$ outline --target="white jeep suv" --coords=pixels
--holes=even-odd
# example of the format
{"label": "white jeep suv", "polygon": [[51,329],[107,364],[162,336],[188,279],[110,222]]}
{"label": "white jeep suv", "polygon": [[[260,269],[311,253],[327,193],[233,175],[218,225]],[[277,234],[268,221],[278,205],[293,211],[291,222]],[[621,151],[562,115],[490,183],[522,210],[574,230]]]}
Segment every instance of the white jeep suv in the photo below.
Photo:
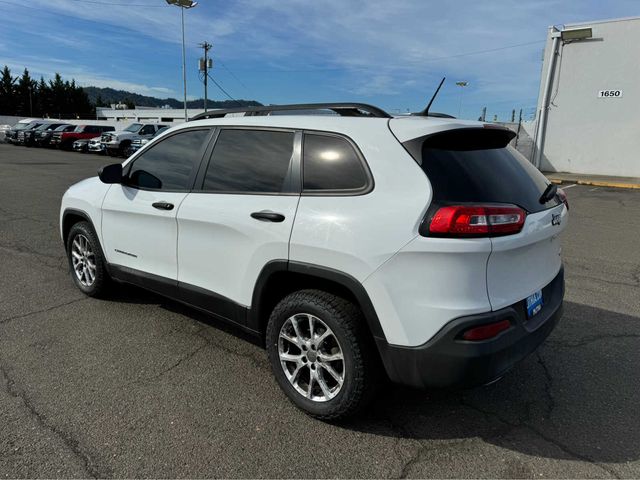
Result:
{"label": "white jeep suv", "polygon": [[[380,379],[419,387],[480,385],[496,380],[545,340],[560,318],[564,289],[559,235],[567,224],[567,198],[508,144],[515,134],[509,129],[482,123],[430,116],[392,117],[378,108],[361,104],[314,104],[243,109],[210,112],[162,133],[123,163],[101,168],[100,175],[71,186],[62,199],[60,226],[75,285],[88,295],[103,295],[110,280],[138,285],[198,308],[263,339],[276,378],[285,393],[299,407],[318,418],[333,419],[355,413],[369,401]],[[337,114],[314,115],[313,109]]]}

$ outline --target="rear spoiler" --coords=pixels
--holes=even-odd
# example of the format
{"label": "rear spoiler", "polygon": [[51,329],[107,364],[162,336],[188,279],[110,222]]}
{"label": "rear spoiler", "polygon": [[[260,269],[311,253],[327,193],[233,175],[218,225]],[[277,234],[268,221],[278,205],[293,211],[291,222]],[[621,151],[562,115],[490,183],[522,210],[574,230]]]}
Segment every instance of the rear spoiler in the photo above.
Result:
{"label": "rear spoiler", "polygon": [[505,147],[517,136],[516,132],[504,126],[493,124],[483,124],[483,127],[470,127],[450,129],[430,134],[406,141],[402,144],[405,148],[419,164],[422,164],[422,150],[426,145],[428,148],[459,151],[474,150],[496,149]]}

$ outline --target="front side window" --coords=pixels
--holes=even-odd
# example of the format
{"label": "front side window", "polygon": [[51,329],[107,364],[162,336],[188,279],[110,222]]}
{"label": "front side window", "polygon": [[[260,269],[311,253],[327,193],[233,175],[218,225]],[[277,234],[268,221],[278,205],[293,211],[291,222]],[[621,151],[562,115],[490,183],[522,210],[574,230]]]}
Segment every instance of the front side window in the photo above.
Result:
{"label": "front side window", "polygon": [[155,131],[155,129],[153,125],[146,125],[140,130],[139,134],[142,135],[152,135]]}
{"label": "front side window", "polygon": [[305,134],[303,148],[303,168],[304,190],[309,192],[320,191],[349,191],[365,189],[368,183],[367,175],[362,162],[350,142],[340,137],[317,134]]}
{"label": "front side window", "polygon": [[208,129],[181,132],[171,136],[153,146],[133,161],[128,173],[126,184],[134,187],[159,190],[187,190],[191,189],[194,176],[203,154],[207,139],[210,132]]}
{"label": "front side window", "polygon": [[219,135],[208,166],[203,185],[203,189],[208,191],[229,192],[279,193],[286,189],[285,180],[289,173],[293,150],[294,132],[233,129],[223,129]]}

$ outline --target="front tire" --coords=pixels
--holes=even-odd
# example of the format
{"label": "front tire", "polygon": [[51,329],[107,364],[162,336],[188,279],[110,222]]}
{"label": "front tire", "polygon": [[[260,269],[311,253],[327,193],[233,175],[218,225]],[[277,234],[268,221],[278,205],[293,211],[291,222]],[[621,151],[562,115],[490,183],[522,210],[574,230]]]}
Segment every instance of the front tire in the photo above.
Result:
{"label": "front tire", "polygon": [[366,407],[372,398],[377,385],[377,362],[361,312],[353,303],[329,293],[317,290],[303,290],[290,294],[280,301],[271,314],[266,331],[267,350],[273,373],[281,388],[294,404],[312,416],[324,420],[336,420],[355,415]]}
{"label": "front tire", "polygon": [[105,262],[97,236],[89,223],[84,221],[76,223],[72,226],[67,239],[67,254],[72,278],[76,286],[85,294],[92,297],[96,297],[103,296],[106,292],[108,287],[109,279],[105,266]]}

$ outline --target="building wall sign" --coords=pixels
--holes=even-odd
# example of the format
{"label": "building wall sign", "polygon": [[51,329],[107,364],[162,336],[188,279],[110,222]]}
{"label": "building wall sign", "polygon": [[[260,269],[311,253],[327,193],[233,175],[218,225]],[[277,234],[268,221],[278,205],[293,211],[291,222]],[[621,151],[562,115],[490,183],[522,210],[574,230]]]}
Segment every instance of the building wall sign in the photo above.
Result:
{"label": "building wall sign", "polygon": [[610,89],[608,90],[599,90],[597,96],[599,98],[620,98],[624,95],[622,95],[622,90],[616,90]]}

